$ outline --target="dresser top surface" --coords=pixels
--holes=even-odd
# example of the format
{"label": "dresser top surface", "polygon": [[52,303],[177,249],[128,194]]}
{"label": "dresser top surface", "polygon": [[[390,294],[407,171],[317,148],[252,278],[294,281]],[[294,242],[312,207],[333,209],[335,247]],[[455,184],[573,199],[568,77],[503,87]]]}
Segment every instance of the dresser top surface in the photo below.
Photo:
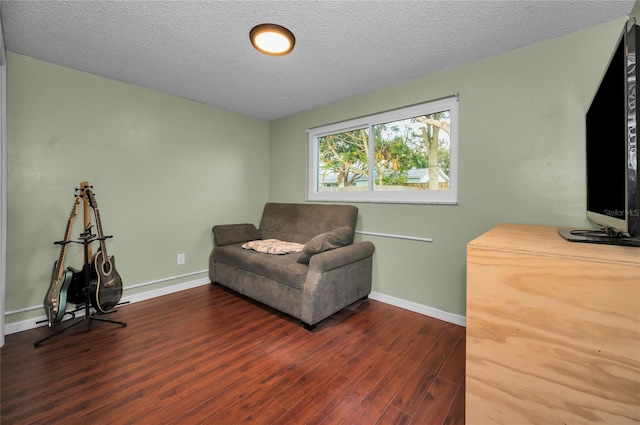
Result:
{"label": "dresser top surface", "polygon": [[514,224],[501,224],[468,243],[468,248],[493,249],[508,251],[519,251],[532,254],[581,258],[600,261],[638,264],[640,268],[640,248],[606,245],[602,244],[570,242],[561,237],[558,233],[558,227]]}

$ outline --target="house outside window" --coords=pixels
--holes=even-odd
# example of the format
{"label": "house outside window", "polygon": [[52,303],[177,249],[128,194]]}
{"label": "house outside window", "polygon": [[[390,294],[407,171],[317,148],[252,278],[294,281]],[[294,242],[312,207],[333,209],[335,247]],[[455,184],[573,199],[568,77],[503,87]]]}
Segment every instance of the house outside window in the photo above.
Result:
{"label": "house outside window", "polygon": [[307,199],[311,201],[457,204],[458,100],[456,96],[404,108],[315,128],[309,130],[309,170]]}

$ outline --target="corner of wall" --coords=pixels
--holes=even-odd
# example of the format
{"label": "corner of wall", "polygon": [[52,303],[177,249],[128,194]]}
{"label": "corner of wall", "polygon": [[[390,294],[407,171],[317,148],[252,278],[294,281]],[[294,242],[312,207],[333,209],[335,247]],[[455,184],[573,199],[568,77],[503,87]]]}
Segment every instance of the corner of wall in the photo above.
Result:
{"label": "corner of wall", "polygon": [[633,8],[630,13],[630,18],[634,17],[637,19],[636,20],[640,21],[640,1],[636,1]]}

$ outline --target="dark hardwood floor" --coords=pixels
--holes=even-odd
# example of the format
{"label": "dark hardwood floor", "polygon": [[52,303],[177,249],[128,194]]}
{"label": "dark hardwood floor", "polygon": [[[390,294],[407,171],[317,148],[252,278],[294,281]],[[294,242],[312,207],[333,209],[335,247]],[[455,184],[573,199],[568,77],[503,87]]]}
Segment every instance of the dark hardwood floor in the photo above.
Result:
{"label": "dark hardwood floor", "polygon": [[9,335],[1,352],[0,420],[2,424],[304,424],[415,424],[428,425],[464,423],[465,328],[371,300],[361,301],[325,320],[312,332],[305,331],[296,320],[222,288],[207,285],[119,308],[106,318],[128,322],[127,327],[87,320],[34,348],[33,342],[50,334],[52,330],[46,327]]}

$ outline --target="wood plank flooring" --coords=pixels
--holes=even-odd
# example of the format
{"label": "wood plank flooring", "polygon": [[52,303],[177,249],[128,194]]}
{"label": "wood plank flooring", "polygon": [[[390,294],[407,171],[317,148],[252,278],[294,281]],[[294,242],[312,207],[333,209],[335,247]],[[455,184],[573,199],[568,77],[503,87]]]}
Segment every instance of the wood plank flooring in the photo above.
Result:
{"label": "wood plank flooring", "polygon": [[126,327],[87,319],[34,349],[33,342],[53,333],[46,327],[8,335],[1,351],[0,420],[2,424],[299,424],[387,424],[452,425],[464,423],[465,328],[372,300],[358,302],[320,323],[314,332],[307,332],[292,318],[223,288],[207,285],[142,302],[118,307],[118,311],[102,317],[128,322]]}

